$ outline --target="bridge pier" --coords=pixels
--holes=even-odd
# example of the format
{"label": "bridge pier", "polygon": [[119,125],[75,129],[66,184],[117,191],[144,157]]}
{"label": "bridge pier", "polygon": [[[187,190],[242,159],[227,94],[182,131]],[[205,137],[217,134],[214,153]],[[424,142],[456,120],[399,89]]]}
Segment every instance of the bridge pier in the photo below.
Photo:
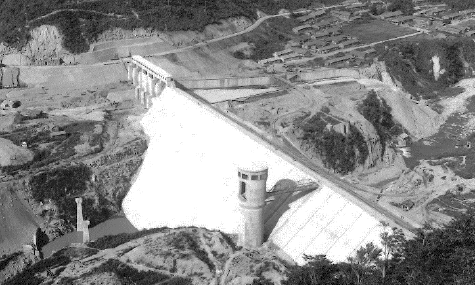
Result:
{"label": "bridge pier", "polygon": [[142,104],[145,108],[149,108],[151,105],[151,98],[159,96],[166,86],[173,88],[175,87],[174,81],[170,74],[163,70],[159,67],[139,56],[132,56],[132,61],[127,66],[127,77],[130,82],[131,80],[135,87],[135,99]]}
{"label": "bridge pier", "polygon": [[140,101],[141,88],[137,86],[136,88],[135,86],[135,99],[136,101]]}

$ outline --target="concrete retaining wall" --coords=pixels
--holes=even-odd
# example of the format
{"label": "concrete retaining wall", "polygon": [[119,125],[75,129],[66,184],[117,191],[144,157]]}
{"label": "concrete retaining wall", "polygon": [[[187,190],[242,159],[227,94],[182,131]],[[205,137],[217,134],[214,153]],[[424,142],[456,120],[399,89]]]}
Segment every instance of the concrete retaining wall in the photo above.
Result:
{"label": "concrete retaining wall", "polygon": [[349,77],[357,79],[360,78],[360,74],[357,70],[347,69],[326,69],[322,70],[309,72],[301,72],[297,74],[298,78],[303,81],[309,81],[325,79],[341,77]]}
{"label": "concrete retaining wall", "polygon": [[177,81],[187,88],[190,89],[207,89],[228,88],[250,86],[269,86],[274,84],[274,79],[265,75],[260,77],[249,77],[237,78],[239,77],[231,78],[202,79],[198,80],[177,79]]}
{"label": "concrete retaining wall", "polygon": [[20,74],[19,79],[22,84],[25,84],[30,87],[40,87],[70,89],[83,88],[111,83],[115,83],[127,80],[127,71],[122,63],[114,63],[116,64],[103,65],[75,66],[42,67],[38,66],[20,67]]}

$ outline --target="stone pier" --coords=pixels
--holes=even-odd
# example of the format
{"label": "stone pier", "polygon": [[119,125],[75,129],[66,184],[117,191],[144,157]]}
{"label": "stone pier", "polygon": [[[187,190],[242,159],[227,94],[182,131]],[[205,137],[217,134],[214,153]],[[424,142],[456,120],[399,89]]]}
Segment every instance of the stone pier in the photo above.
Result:
{"label": "stone pier", "polygon": [[173,78],[169,73],[139,56],[132,56],[131,62],[127,65],[128,80],[132,82],[135,87],[135,100],[139,102],[146,108],[151,108],[151,98],[160,96],[165,87],[174,88],[175,84]]}

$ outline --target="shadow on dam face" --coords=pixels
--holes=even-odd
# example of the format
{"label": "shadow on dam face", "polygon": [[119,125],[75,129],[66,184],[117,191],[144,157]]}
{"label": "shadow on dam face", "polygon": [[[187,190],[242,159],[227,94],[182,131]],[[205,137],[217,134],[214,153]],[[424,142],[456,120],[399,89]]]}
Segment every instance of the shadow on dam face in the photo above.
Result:
{"label": "shadow on dam face", "polygon": [[290,210],[290,204],[300,199],[316,190],[308,191],[303,190],[298,192],[298,183],[292,180],[288,179],[280,179],[274,186],[270,192],[267,192],[266,199],[267,203],[264,209],[264,240],[266,241],[272,233],[283,214]]}

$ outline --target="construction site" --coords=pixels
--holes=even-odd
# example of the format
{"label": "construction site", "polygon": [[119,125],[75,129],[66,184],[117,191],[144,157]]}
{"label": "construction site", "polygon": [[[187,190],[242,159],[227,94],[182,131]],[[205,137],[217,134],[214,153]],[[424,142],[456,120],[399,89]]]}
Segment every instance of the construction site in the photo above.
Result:
{"label": "construction site", "polygon": [[[6,254],[31,242],[32,233],[39,228],[43,229],[52,242],[44,248],[48,255],[72,243],[85,243],[107,235],[154,228],[196,226],[238,235],[245,231],[240,194],[242,184],[265,179],[242,172],[242,166],[254,162],[265,163],[266,168],[262,217],[262,240],[280,249],[298,264],[305,264],[304,255],[323,255],[342,262],[370,241],[379,246],[381,233],[397,227],[410,237],[424,224],[439,227],[474,208],[475,179],[471,173],[475,163],[471,150],[475,128],[474,78],[463,79],[453,86],[458,91],[434,100],[419,99],[408,91],[380,57],[392,43],[437,37],[441,34],[471,37],[469,21],[473,13],[469,10],[455,14],[448,9],[429,7],[417,9],[417,15],[405,16],[399,11],[372,15],[366,5],[351,3],[329,8],[313,8],[291,13],[284,10],[275,15],[264,15],[254,23],[237,18],[211,26],[204,32],[173,32],[99,41],[91,46],[89,51],[76,56],[66,54],[53,58],[31,58],[15,55],[3,55],[0,77],[0,200],[2,204],[0,226],[0,252]],[[434,55],[431,62],[431,77],[444,76],[444,62]],[[76,217],[76,202],[84,207],[84,221]],[[437,19],[424,21],[433,17],[452,22],[438,27]],[[73,185],[64,181],[69,176],[77,177]],[[455,34],[453,26],[466,26]]]}

